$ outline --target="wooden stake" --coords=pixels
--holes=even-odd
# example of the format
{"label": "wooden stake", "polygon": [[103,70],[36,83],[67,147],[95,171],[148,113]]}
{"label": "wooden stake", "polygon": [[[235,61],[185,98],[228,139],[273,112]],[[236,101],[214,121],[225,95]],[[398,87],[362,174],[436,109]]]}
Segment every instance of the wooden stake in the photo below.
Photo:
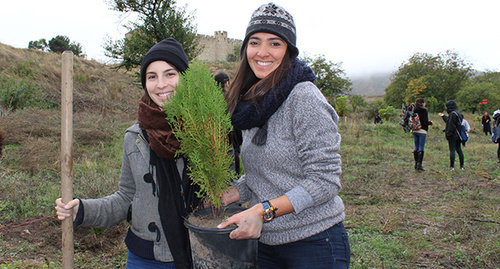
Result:
{"label": "wooden stake", "polygon": [[[62,55],[62,76],[61,89],[61,180],[62,202],[67,203],[73,199],[73,180],[72,175],[73,161],[72,154],[73,132],[73,53],[70,51],[64,51]],[[73,231],[73,214],[71,214],[70,218],[66,218],[62,223],[62,247],[63,269],[74,269],[74,254]]]}

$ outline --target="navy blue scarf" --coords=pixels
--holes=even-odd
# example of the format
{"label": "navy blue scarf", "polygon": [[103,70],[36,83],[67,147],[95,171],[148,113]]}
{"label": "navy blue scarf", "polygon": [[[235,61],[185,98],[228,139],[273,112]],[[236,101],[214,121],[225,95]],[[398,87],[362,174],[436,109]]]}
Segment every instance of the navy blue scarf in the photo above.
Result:
{"label": "navy blue scarf", "polygon": [[240,101],[237,106],[231,118],[233,126],[237,129],[241,130],[250,129],[254,127],[263,127],[267,121],[278,109],[287,98],[297,83],[308,81],[314,82],[316,76],[310,67],[306,66],[304,62],[294,58],[289,74],[285,78],[280,81],[276,87],[267,93],[256,102],[256,104],[252,101]]}

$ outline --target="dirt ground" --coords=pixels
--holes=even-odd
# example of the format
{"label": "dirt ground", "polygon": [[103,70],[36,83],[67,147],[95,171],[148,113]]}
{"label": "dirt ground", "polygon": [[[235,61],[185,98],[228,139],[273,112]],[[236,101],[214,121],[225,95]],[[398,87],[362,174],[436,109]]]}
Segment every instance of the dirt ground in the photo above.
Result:
{"label": "dirt ground", "polygon": [[[19,249],[20,244],[28,247],[21,252],[11,253],[12,260],[1,260],[0,264],[4,263],[10,264],[17,260],[33,260],[34,264],[56,262],[60,261],[62,256],[61,252],[62,244],[61,222],[55,216],[47,219],[42,219],[43,215],[39,217],[21,220],[15,223],[6,223],[1,225],[0,229],[9,228],[0,232],[0,236],[2,236],[4,244],[0,249],[1,252],[7,253],[12,250]],[[127,228],[125,224],[121,224],[105,230],[86,228],[79,228],[74,231],[74,243],[75,253],[85,253],[85,255],[100,256],[106,252],[108,257],[115,256],[118,251],[122,251],[123,240],[126,234]],[[35,222],[20,226],[16,226],[31,221]],[[30,249],[30,246],[38,246],[38,249]],[[3,255],[4,259],[9,255]]]}

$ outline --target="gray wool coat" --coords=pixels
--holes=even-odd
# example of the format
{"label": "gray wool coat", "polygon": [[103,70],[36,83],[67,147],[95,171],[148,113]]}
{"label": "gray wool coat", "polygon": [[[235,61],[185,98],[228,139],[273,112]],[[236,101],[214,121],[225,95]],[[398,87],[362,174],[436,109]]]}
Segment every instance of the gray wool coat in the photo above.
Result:
{"label": "gray wool coat", "polygon": [[[138,124],[136,123],[127,129],[124,140],[123,157],[120,177],[118,187],[120,188],[114,194],[98,199],[81,199],[84,208],[84,217],[81,226],[86,227],[94,227],[107,228],[117,224],[124,220],[128,220],[130,225],[130,231],[136,236],[144,240],[154,242],[153,252],[155,260],[164,262],[173,261],[171,253],[161,225],[160,217],[158,211],[158,195],[153,195],[158,193],[158,185],[155,171],[151,171],[150,164],[150,149],[148,144],[142,135]],[[178,171],[183,171],[184,163],[183,158],[177,160]],[[154,184],[149,180],[145,180],[145,175],[149,173],[153,175]],[[153,222],[160,229],[150,230],[148,226]],[[130,251],[134,252],[134,246],[128,246]]]}

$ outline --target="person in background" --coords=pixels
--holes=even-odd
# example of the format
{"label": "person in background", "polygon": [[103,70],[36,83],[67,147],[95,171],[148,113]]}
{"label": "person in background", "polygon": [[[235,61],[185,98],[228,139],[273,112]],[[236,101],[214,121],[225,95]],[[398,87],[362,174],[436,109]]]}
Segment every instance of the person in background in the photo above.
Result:
{"label": "person in background", "polygon": [[377,114],[374,119],[374,125],[378,124],[382,124],[383,122],[383,121],[380,115],[378,114]]}
{"label": "person in background", "polygon": [[[231,165],[231,169],[235,171],[239,175],[241,171],[240,164],[240,155],[241,135],[241,131],[233,127],[233,131],[229,134],[230,140],[232,146],[229,154],[233,156],[234,160],[233,164]],[[222,90],[223,94],[225,95],[230,85],[230,78],[225,72],[219,71],[214,76],[214,80],[217,84]]]}
{"label": "person in background", "polygon": [[421,125],[421,129],[412,131],[414,142],[414,150],[413,152],[415,164],[415,170],[420,171],[425,171],[425,169],[422,165],[424,154],[424,150],[426,141],[426,137],[428,130],[428,126],[433,125],[432,121],[428,121],[428,111],[425,107],[425,102],[424,98],[417,98],[414,104],[415,104],[413,112],[418,114],[420,121]]}
{"label": "person in background", "polygon": [[342,222],[345,218],[344,205],[340,196],[341,157],[339,153],[341,137],[338,131],[338,115],[314,83],[316,77],[311,68],[297,58],[298,52],[296,45],[296,28],[291,14],[278,5],[271,3],[260,6],[252,15],[241,49],[241,61],[226,97],[233,125],[242,132],[241,155],[245,172],[223,196],[225,204],[250,202],[248,209],[229,218],[217,227],[222,228],[234,224],[238,227],[229,234],[231,239],[258,238],[258,267],[262,269],[269,268],[348,268],[350,261],[350,247],[347,233]]}
{"label": "person in background", "polygon": [[229,77],[225,72],[219,71],[214,75],[214,79],[219,87],[221,88],[224,95],[229,87],[230,81]]}
{"label": "person in background", "polygon": [[488,114],[488,112],[484,112],[484,116],[482,118],[482,128],[485,135],[492,134],[491,131],[491,118]]}
{"label": "person in background", "polygon": [[500,108],[499,106],[498,110],[494,111],[493,116],[493,125],[495,129],[496,127],[496,143],[498,143],[498,147],[497,152],[498,163],[500,163]]}
{"label": "person in background", "polygon": [[446,138],[448,142],[450,154],[450,170],[454,171],[455,155],[455,150],[459,156],[460,165],[460,169],[464,171],[464,156],[463,152],[461,148],[461,142],[459,136],[458,131],[462,123],[463,116],[458,109],[457,103],[453,100],[446,101],[446,110],[449,116],[447,116],[440,112],[438,116],[441,116],[444,122],[446,122],[445,132]]}
{"label": "person in background", "polygon": [[176,154],[180,147],[180,143],[173,134],[162,107],[174,93],[179,82],[180,74],[188,68],[188,59],[181,44],[174,39],[168,38],[154,45],[145,56],[141,64],[140,73],[144,94],[139,101],[138,122],[126,130],[124,141],[122,166],[118,186],[118,191],[108,196],[97,199],[75,199],[64,205],[59,197],[56,201],[56,209],[59,220],[65,220],[73,212],[74,226],[108,228],[126,219],[130,226],[124,242],[129,249],[126,268],[192,268],[192,263],[188,232],[183,223],[184,217],[201,203],[194,193],[198,190],[188,177],[186,168],[187,160]]}
{"label": "person in background", "polygon": [[465,128],[466,127],[467,132],[470,132],[470,126],[467,120],[464,118],[462,122],[462,124]]}

